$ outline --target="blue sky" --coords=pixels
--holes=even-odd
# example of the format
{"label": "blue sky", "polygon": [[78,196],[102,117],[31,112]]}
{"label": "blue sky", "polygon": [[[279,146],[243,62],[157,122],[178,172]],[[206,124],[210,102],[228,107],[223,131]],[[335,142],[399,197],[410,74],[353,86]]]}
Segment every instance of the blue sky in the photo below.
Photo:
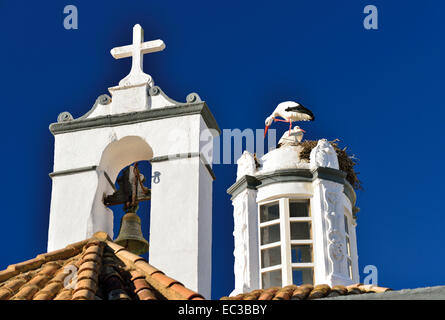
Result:
{"label": "blue sky", "polygon": [[[139,22],[145,30],[145,40],[163,38],[167,48],[161,53],[151,54],[144,59],[144,69],[171,98],[183,101],[188,93],[195,91],[207,102],[221,128],[263,128],[264,120],[280,101],[297,100],[312,110],[318,119],[313,123],[303,123],[307,139],[336,138],[361,160],[358,168],[365,190],[358,192],[358,247],[361,278],[364,266],[371,264],[379,269],[379,285],[399,289],[445,284],[444,226],[445,218],[442,204],[444,143],[443,139],[445,52],[443,15],[445,4],[437,1],[306,1],[277,1],[272,2],[208,1],[77,1],[50,3],[0,1],[0,24],[2,32],[1,69],[2,135],[2,222],[0,226],[0,270],[10,264],[29,259],[46,250],[51,184],[48,174],[52,171],[54,139],[47,128],[63,110],[78,118],[89,110],[97,97],[124,77],[130,69],[130,59],[114,60],[108,51],[113,47],[130,44],[132,25]],[[215,165],[213,227],[213,298],[229,294],[233,287],[233,231],[232,208],[226,189],[235,181],[236,169],[235,165]],[[379,10],[379,30],[364,30],[362,9],[368,4],[376,5]],[[69,4],[77,5],[79,13],[79,30],[64,30],[63,25],[63,7]],[[278,136],[286,127],[277,124]]]}

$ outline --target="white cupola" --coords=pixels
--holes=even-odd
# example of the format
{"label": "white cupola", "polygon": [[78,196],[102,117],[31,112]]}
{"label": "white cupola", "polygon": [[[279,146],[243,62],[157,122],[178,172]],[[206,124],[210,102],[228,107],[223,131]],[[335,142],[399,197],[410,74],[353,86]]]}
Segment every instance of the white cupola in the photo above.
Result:
{"label": "white cupola", "polygon": [[348,285],[359,282],[358,263],[355,228],[356,196],[351,184],[346,180],[346,173],[340,170],[336,151],[326,139],[319,140],[310,152],[310,159],[304,159],[302,152],[307,152],[300,142],[301,136],[285,133],[279,143],[279,147],[267,153],[258,162],[253,154],[245,151],[238,161],[237,180],[228,190],[234,207],[234,258],[235,288],[232,295],[275,286],[281,287],[292,284],[309,284]]}
{"label": "white cupola", "polygon": [[54,170],[50,175],[52,179],[52,189],[48,243],[48,252],[91,237],[95,232],[105,231],[113,238],[113,213],[104,203],[104,197],[113,193],[113,186],[120,171],[136,161],[148,160],[151,164],[152,172],[157,174],[157,180],[152,184],[149,241],[149,255],[150,263],[190,288],[210,299],[211,277],[212,217],[212,184],[215,177],[212,170],[213,138],[219,134],[220,130],[206,103],[195,93],[189,94],[184,103],[171,100],[154,82],[151,76],[143,72],[142,63],[143,54],[164,50],[165,46],[162,40],[144,42],[141,25],[135,25],[133,29],[133,44],[115,48],[110,53],[116,58],[132,57],[132,67],[130,73],[115,86],[109,89],[111,96],[101,94],[90,111],[76,120],[67,112],[60,113],[57,123],[50,124],[50,130],[55,137]]}

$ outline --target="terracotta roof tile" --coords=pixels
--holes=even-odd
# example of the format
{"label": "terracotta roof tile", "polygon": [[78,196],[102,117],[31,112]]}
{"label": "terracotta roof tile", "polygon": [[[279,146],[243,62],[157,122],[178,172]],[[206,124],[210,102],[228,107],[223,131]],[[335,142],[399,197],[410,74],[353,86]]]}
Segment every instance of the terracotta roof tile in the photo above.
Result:
{"label": "terracotta roof tile", "polygon": [[132,276],[131,280],[133,284],[135,289],[134,291],[138,296],[140,300],[158,300],[157,295],[156,297],[156,292],[148,283],[145,279],[145,278],[144,274],[139,271],[135,270],[133,270],[130,272]]}
{"label": "terracotta roof tile", "polygon": [[370,285],[361,285],[361,283],[358,287],[362,293],[380,293],[390,291],[392,290],[388,288],[386,288]]}
{"label": "terracotta roof tile", "polygon": [[76,254],[76,250],[74,248],[70,247],[66,247],[66,248],[61,249],[51,252],[38,256],[36,258],[43,259],[46,261],[50,261],[66,259],[75,255]]}
{"label": "terracotta roof tile", "polygon": [[78,280],[77,283],[75,291],[77,291],[83,289],[89,290],[95,293],[97,289],[97,284],[94,280],[90,279],[87,278],[87,279]]}
{"label": "terracotta roof tile", "polygon": [[82,288],[82,289],[75,291],[72,296],[72,300],[95,300],[95,292],[93,292],[87,288]]}
{"label": "terracotta roof tile", "polygon": [[270,288],[263,291],[259,297],[258,300],[272,300],[279,288],[275,288],[277,287],[273,288]]}
{"label": "terracotta roof tile", "polygon": [[58,293],[54,299],[55,300],[71,300],[72,298],[72,294],[73,290],[71,289],[63,289]]}
{"label": "terracotta roof tile", "polygon": [[307,298],[313,289],[313,286],[311,285],[301,285],[296,288],[292,294],[291,299],[294,300],[303,300]]}
{"label": "terracotta roof tile", "polygon": [[52,278],[48,275],[44,274],[39,274],[34,277],[27,283],[30,285],[35,285],[40,289],[44,287],[44,285]]}
{"label": "terracotta roof tile", "polygon": [[34,300],[50,300],[54,298],[57,294],[63,287],[62,283],[58,281],[54,281],[49,283],[44,287],[44,288],[37,293],[35,295],[33,299]]}
{"label": "terracotta roof tile", "polygon": [[391,289],[367,285],[357,284],[345,287],[346,286],[335,286],[331,287],[325,284],[316,285],[315,287],[309,284],[305,284],[299,286],[291,285],[280,288],[275,287],[263,290],[264,289],[254,290],[252,292],[239,294],[231,297],[222,297],[221,300],[295,300],[318,299],[342,295],[359,294],[374,292],[376,293],[390,291]]}
{"label": "terracotta roof tile", "polygon": [[14,269],[5,269],[7,270],[0,271],[0,281],[4,281],[19,274],[19,271],[18,271]]}
{"label": "terracotta roof tile", "polygon": [[140,300],[158,300],[156,296],[155,295],[152,290],[148,289],[143,289],[139,291],[138,290],[137,294]]}
{"label": "terracotta roof tile", "polygon": [[13,265],[8,267],[14,268],[16,270],[20,272],[25,272],[30,270],[35,269],[39,267],[44,263],[45,263],[45,258],[43,257],[36,257],[36,258],[28,260],[24,262]]}
{"label": "terracotta roof tile", "polygon": [[120,251],[116,253],[119,257],[120,258],[129,261],[134,264],[135,263],[139,261],[145,261],[145,259],[130,252],[125,250],[118,250]]}
{"label": "terracotta roof tile", "polygon": [[345,286],[339,285],[332,287],[330,293],[326,296],[331,297],[337,296],[344,295],[348,294],[348,291]]}
{"label": "terracotta roof tile", "polygon": [[60,268],[62,265],[62,263],[54,261],[50,262],[48,262],[42,266],[40,270],[39,275],[53,276]]}
{"label": "terracotta roof tile", "polygon": [[100,268],[100,264],[98,262],[94,261],[86,261],[82,263],[81,264],[78,272],[80,273],[84,271],[89,270],[95,272],[99,272]]}
{"label": "terracotta roof tile", "polygon": [[124,289],[117,289],[110,291],[108,295],[108,300],[131,300],[130,296],[127,293]]}
{"label": "terracotta roof tile", "polygon": [[[98,280],[99,274],[95,270],[87,269],[83,269],[82,272],[78,272],[77,277],[77,281],[85,280],[89,280],[93,281],[97,284],[98,284]],[[66,274],[65,275],[66,277]]]}
{"label": "terracotta roof tile", "polygon": [[235,296],[229,296],[231,297],[227,296],[221,297],[221,300],[242,300],[246,294],[242,293],[243,294],[239,294]]}
{"label": "terracotta roof tile", "polygon": [[15,300],[28,300],[32,299],[32,298],[36,292],[40,290],[40,289],[37,285],[25,284],[13,297],[12,299]]}
{"label": "terracotta roof tile", "polygon": [[158,281],[159,283],[168,288],[175,284],[180,284],[181,287],[183,285],[178,282],[178,281],[167,276],[161,272],[156,272],[152,274],[152,278]]}
{"label": "terracotta roof tile", "polygon": [[103,250],[103,243],[91,242],[92,243],[87,243],[89,244],[85,246],[86,249],[83,255],[84,257],[91,254],[99,256],[102,256]]}
{"label": "terracotta roof tile", "polygon": [[169,277],[140,257],[129,252],[124,248],[112,242],[106,233],[99,232],[89,239],[72,244],[62,249],[47,253],[41,254],[34,258],[21,263],[10,265],[6,270],[0,271],[0,300],[12,299],[39,300],[124,300],[132,299],[147,300],[170,299],[204,299],[201,295],[185,287],[178,281]]}
{"label": "terracotta roof tile", "polygon": [[273,299],[274,300],[290,300],[291,297],[296,288],[296,286],[289,286],[281,288],[277,291]]}
{"label": "terracotta roof tile", "polygon": [[127,266],[135,269],[141,273],[145,278],[145,281],[164,299],[177,300],[200,299],[204,299],[201,295],[191,290],[186,288],[178,281],[167,276],[161,271],[149,264],[142,258],[127,251],[122,247],[110,241],[107,241],[108,247],[112,249],[117,257],[119,257]]}
{"label": "terracotta roof tile", "polygon": [[14,278],[7,282],[1,287],[0,288],[0,300],[4,300],[8,299],[16,294],[19,290],[29,279],[30,278],[26,279],[25,277],[20,277],[22,278]]}
{"label": "terracotta roof tile", "polygon": [[185,300],[191,300],[197,298],[201,298],[203,297],[199,294],[185,287],[181,284],[178,282],[176,282],[171,285],[171,290],[173,291],[180,296]]}
{"label": "terracotta roof tile", "polygon": [[325,284],[319,284],[321,285],[316,285],[310,293],[307,299],[317,299],[325,297],[329,294],[331,290],[330,286],[329,286]]}
{"label": "terracotta roof tile", "polygon": [[352,286],[347,286],[346,288],[348,292],[347,294],[350,295],[356,294],[360,294],[362,293],[358,286],[356,285],[350,285]]}
{"label": "terracotta roof tile", "polygon": [[104,243],[96,239],[91,239],[84,246],[80,259],[78,272],[72,299],[75,300],[94,300],[96,296],[96,292],[98,287],[98,281],[99,273],[101,270],[101,263],[104,245]]}
{"label": "terracotta roof tile", "polygon": [[264,290],[255,290],[251,292],[245,295],[244,294],[243,300],[257,300],[263,291]]}
{"label": "terracotta roof tile", "polygon": [[6,300],[13,296],[14,295],[14,291],[13,293],[12,291],[5,288],[1,288],[0,291],[0,300]]}
{"label": "terracotta roof tile", "polygon": [[146,274],[146,275],[151,276],[155,273],[162,273],[161,271],[147,263],[143,263],[142,261],[138,261],[135,265]]}

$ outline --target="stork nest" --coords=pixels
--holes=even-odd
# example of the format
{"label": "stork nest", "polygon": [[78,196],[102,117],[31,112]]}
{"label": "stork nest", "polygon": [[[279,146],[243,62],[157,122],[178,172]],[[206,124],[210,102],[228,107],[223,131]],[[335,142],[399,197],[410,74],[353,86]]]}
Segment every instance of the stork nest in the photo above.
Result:
{"label": "stork nest", "polygon": [[[355,190],[363,190],[362,184],[357,176],[360,172],[355,172],[354,167],[357,163],[358,159],[353,155],[349,155],[346,151],[347,147],[341,149],[338,145],[338,139],[332,140],[334,141],[329,141],[335,150],[337,154],[340,169],[347,174],[346,179],[351,185]],[[317,145],[318,141],[310,140],[304,140],[299,144],[302,148],[300,154],[300,158],[303,159],[310,160],[310,154],[312,149]]]}

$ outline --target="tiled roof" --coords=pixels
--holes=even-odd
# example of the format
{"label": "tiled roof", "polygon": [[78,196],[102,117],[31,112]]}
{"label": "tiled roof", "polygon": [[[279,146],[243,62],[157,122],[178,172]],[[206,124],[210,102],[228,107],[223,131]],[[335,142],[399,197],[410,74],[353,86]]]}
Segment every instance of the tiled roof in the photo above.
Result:
{"label": "tiled roof", "polygon": [[[201,295],[185,287],[179,282],[167,276],[161,271],[152,266],[144,259],[131,253],[124,248],[112,242],[106,233],[98,232],[90,239],[69,245],[62,249],[39,255],[35,258],[24,262],[8,266],[8,268],[0,272],[0,300],[159,300],[203,300]],[[77,280],[73,275],[72,271],[77,271]]]}
{"label": "tiled roof", "polygon": [[[69,245],[62,249],[39,255],[35,258],[21,263],[11,265],[6,269],[0,272],[0,300],[176,300],[200,300],[204,299],[201,295],[183,286],[180,282],[167,276],[161,271],[151,265],[144,259],[128,251],[111,241],[107,234],[103,232],[98,232],[92,238]],[[337,286],[319,285],[315,286],[309,285],[278,287],[256,290],[230,297],[222,297],[221,300],[296,300],[313,299],[369,293],[380,293],[390,291],[390,289],[368,285],[357,284],[349,286]],[[77,278],[73,277],[72,271],[76,271]]]}
{"label": "tiled roof", "polygon": [[298,286],[291,285],[280,288],[281,287],[275,287],[267,289],[260,289],[230,297],[222,297],[221,300],[308,300],[347,295],[353,295],[369,293],[379,293],[389,291],[392,289],[369,285],[358,284],[347,286],[335,286],[331,287],[324,284],[314,286],[307,284]]}

